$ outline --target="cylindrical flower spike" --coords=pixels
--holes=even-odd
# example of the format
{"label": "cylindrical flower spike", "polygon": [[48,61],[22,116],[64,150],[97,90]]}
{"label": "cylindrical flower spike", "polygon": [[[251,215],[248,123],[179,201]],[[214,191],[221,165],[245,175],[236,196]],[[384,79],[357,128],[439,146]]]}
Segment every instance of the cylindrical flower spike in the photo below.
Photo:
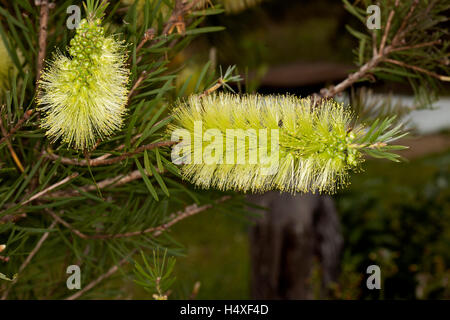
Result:
{"label": "cylindrical flower spike", "polygon": [[184,178],[199,186],[206,188],[214,187],[223,190],[232,190],[260,192],[276,189],[289,192],[333,192],[346,183],[349,170],[356,168],[363,159],[358,145],[354,143],[363,132],[361,127],[352,129],[350,125],[351,115],[342,105],[332,100],[325,100],[314,106],[310,98],[301,99],[293,96],[275,96],[220,94],[203,97],[192,96],[173,110],[174,121],[169,128],[173,140],[181,142],[172,148],[172,162],[182,165],[181,172]]}
{"label": "cylindrical flower spike", "polygon": [[37,100],[44,115],[40,126],[46,130],[46,135],[51,138],[53,142],[60,138],[70,146],[76,149],[90,149],[95,143],[97,139],[104,139],[122,126],[127,101],[129,72],[125,67],[126,55],[122,44],[113,37],[106,37],[100,19],[83,19],[77,28],[75,37],[70,41],[69,51],[71,58],[58,54],[43,73],[39,82],[39,95]]}

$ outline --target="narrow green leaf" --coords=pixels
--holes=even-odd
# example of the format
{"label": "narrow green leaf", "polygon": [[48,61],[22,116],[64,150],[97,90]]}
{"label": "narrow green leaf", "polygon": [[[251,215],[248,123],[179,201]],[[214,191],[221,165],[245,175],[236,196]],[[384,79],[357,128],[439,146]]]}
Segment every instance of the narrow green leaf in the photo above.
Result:
{"label": "narrow green leaf", "polygon": [[157,201],[159,201],[159,199],[155,189],[152,184],[145,171],[142,167],[140,163],[136,158],[135,161],[137,167],[141,174],[145,184],[150,193],[154,198]]}
{"label": "narrow green leaf", "polygon": [[207,71],[209,68],[211,64],[211,61],[208,61],[203,67],[198,79],[195,86],[194,92],[198,92],[200,86],[205,76]]}
{"label": "narrow green leaf", "polygon": [[149,163],[151,170],[152,173],[156,180],[160,186],[163,192],[168,196],[170,196],[169,191],[163,180],[161,176],[154,167],[151,163]]}
{"label": "narrow green leaf", "polygon": [[155,148],[154,150],[157,164],[158,170],[162,172],[163,170],[164,172],[164,168],[162,164],[161,157],[159,150],[159,148]]}
{"label": "narrow green leaf", "polygon": [[188,35],[195,35],[204,33],[208,33],[221,31],[225,30],[225,27],[221,26],[212,26],[210,27],[204,27],[193,29],[187,30],[185,34]]}

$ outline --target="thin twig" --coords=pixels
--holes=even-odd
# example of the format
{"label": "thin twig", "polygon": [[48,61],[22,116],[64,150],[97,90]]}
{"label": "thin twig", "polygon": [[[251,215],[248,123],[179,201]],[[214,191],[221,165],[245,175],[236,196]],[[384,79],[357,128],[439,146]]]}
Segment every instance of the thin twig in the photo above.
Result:
{"label": "thin twig", "polygon": [[428,75],[432,77],[436,78],[442,81],[446,81],[446,82],[450,81],[450,76],[438,75],[440,74],[435,73],[425,69],[412,65],[410,65],[400,61],[392,59],[384,59],[384,61],[390,63],[405,67]]}
{"label": "thin twig", "polygon": [[214,92],[223,86],[224,82],[222,78],[219,78],[217,81],[217,83],[208,89],[203,92],[199,97],[202,98]]}
{"label": "thin twig", "polygon": [[18,130],[19,130],[26,121],[30,118],[34,111],[33,109],[26,111],[23,116],[16,124],[4,137],[0,139],[0,144],[2,143],[12,135]]}
{"label": "thin twig", "polygon": [[60,158],[59,156],[52,153],[44,153],[44,156],[50,159],[55,160],[60,159],[61,163],[70,165],[85,166],[89,165],[91,167],[103,165],[109,165],[117,163],[122,161],[128,158],[143,152],[144,151],[166,146],[170,146],[177,143],[177,141],[161,141],[141,146],[135,149],[134,151],[125,153],[119,156],[112,158],[108,158],[104,155],[98,158],[90,159],[91,160],[85,159]]}
{"label": "thin twig", "polygon": [[[105,154],[94,159],[97,161],[103,160],[107,158],[114,155],[112,153],[108,153],[106,154]],[[130,139],[130,144],[132,144],[143,135],[141,134],[137,134]],[[115,150],[113,151],[119,151],[125,148],[126,144],[122,144],[113,149]],[[69,159],[70,162],[71,162],[75,159],[66,158],[60,158],[65,160],[63,161],[69,161],[64,159]],[[155,126],[160,123],[158,122]],[[71,164],[70,163],[66,163],[69,164]]]}
{"label": "thin twig", "polygon": [[[176,0],[174,9],[169,19],[164,26],[161,36],[154,40],[156,32],[155,28],[150,28],[145,32],[143,37],[138,45],[136,49],[136,55],[144,46],[151,39],[150,46],[153,46],[161,42],[164,38],[170,34],[176,25],[180,34],[184,34],[185,26],[184,20],[183,16],[193,8],[193,6],[200,0],[195,0],[188,3],[184,5],[182,0]],[[145,79],[150,72],[143,71],[139,77],[134,84],[128,95],[129,100],[139,86]],[[174,40],[169,47],[173,47],[173,45],[179,40],[175,39]],[[131,60],[131,56],[128,61],[129,63]],[[138,63],[140,60],[138,58]]]}
{"label": "thin twig", "polygon": [[[67,300],[74,300],[78,298],[91,289],[97,285],[105,279],[109,277],[119,270],[120,266],[124,265],[128,260],[137,250],[135,248],[131,253],[121,260],[115,265],[111,267],[108,271],[89,283],[89,284],[82,289],[76,293],[65,299]],[[183,212],[179,214],[176,218],[167,223],[165,228],[161,227],[161,229],[154,231],[153,236],[154,238],[160,235],[171,226],[180,221],[188,217],[208,209],[212,207],[212,205],[206,205],[198,208],[202,208],[202,210],[192,210],[188,212]],[[222,202],[227,200],[231,197],[225,196],[218,200],[218,202]]]}
{"label": "thin twig", "polygon": [[[213,207],[213,204],[206,204],[202,206],[197,206],[197,204],[193,204],[186,207],[182,210],[177,212],[170,215],[173,218],[168,222],[163,224],[156,227],[150,227],[146,229],[142,230],[123,233],[115,234],[101,234],[87,235],[78,230],[73,227],[67,222],[57,215],[49,210],[46,211],[57,221],[73,232],[74,234],[83,239],[112,239],[132,237],[141,235],[151,233],[153,237],[159,236],[163,232],[165,231],[178,222],[186,218]],[[225,201],[231,198],[230,196],[224,196],[216,201],[216,203],[220,203]]]}
{"label": "thin twig", "polygon": [[136,81],[133,86],[130,90],[128,94],[128,100],[132,97],[135,91],[139,86],[145,79],[147,75],[147,71],[143,70],[145,71],[142,71],[139,77]]}
{"label": "thin twig", "polygon": [[[71,197],[81,195],[80,191],[85,192],[95,191],[98,189],[103,189],[107,187],[116,187],[142,178],[142,174],[139,170],[135,170],[125,175],[120,175],[116,177],[103,180],[97,183],[97,185],[89,185],[81,187],[77,190],[64,191],[64,190],[54,192],[48,195],[49,197],[54,198]],[[151,176],[151,172],[146,174]],[[163,173],[158,170],[157,170],[158,173]]]}
{"label": "thin twig", "polygon": [[404,18],[400,27],[397,31],[397,32],[392,41],[393,44],[397,44],[402,36],[412,14],[419,3],[419,0],[415,0],[411,6],[409,11],[405,17]]}
{"label": "thin twig", "polygon": [[46,54],[47,38],[47,29],[48,23],[49,9],[48,0],[39,0],[40,10],[40,17],[39,24],[40,22],[39,31],[39,39],[38,41],[39,45],[39,49],[36,66],[36,83],[39,81],[43,67]]}
{"label": "thin twig", "polygon": [[[37,243],[36,245],[19,268],[18,273],[20,277],[21,273],[31,261],[32,259],[40,249],[45,240],[48,238],[50,231],[46,231]],[[1,298],[1,300],[6,300],[11,289],[13,285],[17,282],[17,278],[13,280],[8,288],[4,293]],[[49,229],[53,229],[57,222],[54,220],[50,226]]]}
{"label": "thin twig", "polygon": [[176,0],[175,3],[173,11],[168,21],[164,27],[163,30],[162,34],[165,36],[171,33],[171,32],[176,25],[184,24],[183,20],[183,16],[185,12],[185,7],[182,0]]}
{"label": "thin twig", "polygon": [[[83,166],[87,166],[88,162],[84,159],[82,160],[70,158],[62,157],[61,158],[50,151],[42,152],[43,156],[53,160],[61,159],[61,163],[71,165]],[[94,161],[94,163],[100,163],[114,154],[108,153],[91,160],[89,161]],[[142,135],[141,133],[137,134],[130,139],[131,144],[138,140]],[[165,121],[172,116],[167,116],[154,124],[151,128],[157,127],[161,122]],[[114,151],[119,151],[125,148],[126,144],[121,144],[114,149]],[[151,143],[145,147],[142,151],[146,148],[152,149],[153,147]],[[90,166],[93,166],[92,162],[90,162]],[[162,145],[158,145],[155,147],[159,147]]]}
{"label": "thin twig", "polygon": [[[390,29],[394,14],[395,14],[395,9],[392,9],[389,14],[388,19],[386,25],[385,31],[382,38],[379,50],[380,55],[381,54],[383,54],[387,39]],[[396,0],[395,5],[395,7],[398,7],[399,1],[400,0]]]}
{"label": "thin twig", "polygon": [[36,194],[27,200],[21,203],[21,206],[23,206],[39,198],[53,190],[58,187],[66,183],[75,178],[79,175],[76,171],[69,176],[58,182],[54,184],[40,192]]}
{"label": "thin twig", "polygon": [[83,239],[88,239],[88,236],[87,236],[78,230],[74,228],[68,223],[52,211],[48,209],[45,209],[46,212],[50,215],[51,215],[54,220],[64,226],[72,232],[79,237]]}
{"label": "thin twig", "polygon": [[0,130],[2,134],[4,137],[9,151],[14,161],[19,169],[22,173],[25,171],[23,166],[21,162],[13,148],[11,143],[6,137],[9,135],[8,134],[2,123],[2,119],[0,116]]}
{"label": "thin twig", "polygon": [[66,298],[65,300],[74,300],[78,298],[88,291],[101,282],[105,279],[109,277],[117,271],[119,270],[119,267],[126,263],[130,257],[134,254],[136,250],[133,250],[130,254],[121,260],[115,265],[111,267],[108,271],[97,278],[76,293]]}
{"label": "thin twig", "polygon": [[[169,115],[155,123],[152,127],[153,128],[157,127],[159,124],[167,120],[173,116]],[[130,144],[132,144],[138,140],[142,135],[142,133],[138,133],[140,134],[137,134],[130,139]],[[114,154],[109,153],[107,154],[105,154],[95,159],[101,160],[99,159],[105,159],[113,155]],[[126,144],[121,144],[114,149],[114,151],[119,151],[125,148]]]}
{"label": "thin twig", "polygon": [[398,47],[394,48],[391,49],[390,52],[395,52],[408,50],[420,48],[430,46],[437,44],[441,44],[442,42],[443,41],[439,39],[439,40],[422,43],[414,45]]}
{"label": "thin twig", "polygon": [[367,76],[371,70],[372,70],[382,61],[383,57],[379,54],[378,56],[372,57],[372,59],[362,66],[358,71],[347,76],[348,77],[337,85],[330,88],[323,88],[320,92],[322,96],[326,98],[328,97],[332,97],[343,91],[352,85],[356,82]]}
{"label": "thin twig", "polygon": [[[142,39],[136,48],[136,55],[137,57],[139,52],[143,47],[149,40],[153,40],[156,34],[156,30],[152,27],[147,30],[146,30]],[[130,56],[128,60],[128,63],[130,63],[132,58],[132,56]]]}
{"label": "thin twig", "polygon": [[[386,45],[393,18],[396,9],[392,9],[389,15],[385,30],[381,42],[379,50],[373,50],[374,56],[357,71],[349,75],[345,79],[335,86],[321,89],[319,97],[327,98],[332,97],[340,93],[358,81],[366,77],[370,77],[370,72],[382,62],[389,62],[424,73],[443,81],[450,81],[450,77],[448,76],[438,74],[419,67],[406,64],[396,60],[388,59],[387,57],[390,53],[429,46],[440,43],[440,40],[408,46],[409,45],[404,45],[404,39],[405,33],[411,26],[410,19],[419,1],[415,0],[412,5],[409,11],[404,18],[400,27],[396,32],[390,45]],[[399,6],[399,0],[396,0],[395,4],[395,8]]]}
{"label": "thin twig", "polygon": [[373,56],[377,56],[378,55],[377,44],[377,35],[375,31],[376,30],[372,31],[372,46]]}

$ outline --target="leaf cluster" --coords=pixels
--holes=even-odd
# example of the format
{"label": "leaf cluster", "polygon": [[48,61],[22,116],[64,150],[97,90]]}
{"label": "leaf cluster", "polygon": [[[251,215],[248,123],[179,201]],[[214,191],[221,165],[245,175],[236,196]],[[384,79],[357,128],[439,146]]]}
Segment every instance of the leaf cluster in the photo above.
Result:
{"label": "leaf cluster", "polygon": [[347,26],[347,30],[358,40],[359,44],[354,50],[357,65],[362,66],[374,59],[380,59],[378,64],[370,73],[380,79],[397,82],[407,82],[415,93],[418,106],[427,107],[436,99],[437,95],[442,89],[440,81],[450,81],[449,49],[448,12],[450,5],[447,1],[427,0],[422,1],[414,0],[397,1],[389,0],[380,0],[375,4],[379,6],[381,13],[381,29],[369,30],[366,26],[368,15],[366,11],[367,7],[374,4],[372,0],[357,1],[343,0],[346,9],[360,21],[357,29],[351,26]]}

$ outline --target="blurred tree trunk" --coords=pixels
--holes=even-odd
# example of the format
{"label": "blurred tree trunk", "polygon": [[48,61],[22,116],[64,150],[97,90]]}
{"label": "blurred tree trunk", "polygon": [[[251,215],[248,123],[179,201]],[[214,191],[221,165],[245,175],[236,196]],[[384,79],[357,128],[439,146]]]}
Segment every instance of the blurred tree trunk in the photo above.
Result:
{"label": "blurred tree trunk", "polygon": [[[250,233],[252,268],[251,282],[252,299],[311,299],[321,297],[326,297],[326,288],[338,276],[340,255],[343,244],[338,216],[332,198],[328,196],[308,195],[293,195],[275,192],[270,192],[265,194],[248,196],[250,201],[268,209],[261,218],[256,219]],[[320,280],[313,284],[311,276],[316,267],[319,267]],[[315,290],[319,285],[319,294]]]}

